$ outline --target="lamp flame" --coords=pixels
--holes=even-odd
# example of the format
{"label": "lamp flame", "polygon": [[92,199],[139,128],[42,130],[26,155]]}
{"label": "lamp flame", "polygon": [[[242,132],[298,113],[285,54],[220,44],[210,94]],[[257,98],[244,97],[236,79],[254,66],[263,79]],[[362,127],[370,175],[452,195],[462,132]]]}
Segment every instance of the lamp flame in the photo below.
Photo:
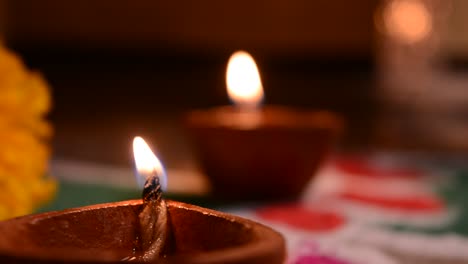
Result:
{"label": "lamp flame", "polygon": [[263,98],[263,88],[259,72],[256,64],[252,56],[248,53],[244,51],[237,51],[230,56],[226,72],[226,79],[227,91],[230,98],[235,104],[241,106],[239,107],[253,108],[257,107],[261,102]]}
{"label": "lamp flame", "polygon": [[141,187],[144,185],[144,181],[149,177],[156,175],[159,179],[161,186],[162,190],[165,191],[167,186],[167,177],[163,166],[160,161],[152,151],[143,138],[139,137],[135,137],[133,141],[133,149],[136,168],[137,174],[137,181]]}

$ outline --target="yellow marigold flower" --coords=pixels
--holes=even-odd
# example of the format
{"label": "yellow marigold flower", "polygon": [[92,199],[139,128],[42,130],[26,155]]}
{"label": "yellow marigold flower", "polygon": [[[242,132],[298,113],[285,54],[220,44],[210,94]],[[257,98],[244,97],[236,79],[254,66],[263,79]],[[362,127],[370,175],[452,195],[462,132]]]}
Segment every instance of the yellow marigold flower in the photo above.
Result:
{"label": "yellow marigold flower", "polygon": [[0,44],[0,220],[30,213],[36,208],[51,199],[56,190],[56,181],[46,176],[47,170],[47,163],[50,156],[49,140],[52,134],[52,128],[44,116],[50,110],[51,102],[49,88],[46,82],[39,73],[28,71],[18,56],[9,51]]}

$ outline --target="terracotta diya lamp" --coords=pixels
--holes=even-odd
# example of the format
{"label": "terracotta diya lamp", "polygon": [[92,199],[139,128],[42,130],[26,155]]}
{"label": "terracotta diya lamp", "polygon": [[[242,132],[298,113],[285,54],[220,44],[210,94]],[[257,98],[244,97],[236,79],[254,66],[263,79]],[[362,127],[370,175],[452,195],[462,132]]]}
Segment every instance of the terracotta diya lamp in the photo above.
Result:
{"label": "terracotta diya lamp", "polygon": [[[67,210],[27,216],[0,222],[0,263],[119,263],[133,255],[137,243],[136,239],[140,231],[138,227],[139,217],[143,204],[141,200],[133,200],[114,203],[102,204]],[[167,201],[170,231],[169,241],[165,248],[166,257],[155,263],[283,263],[285,256],[285,245],[282,236],[266,226],[235,216],[191,205],[173,201]]]}
{"label": "terracotta diya lamp", "polygon": [[228,64],[226,80],[229,95],[236,105],[190,112],[186,117],[185,124],[191,137],[202,168],[211,181],[214,196],[232,200],[255,200],[288,199],[298,197],[306,186],[333,145],[342,129],[343,123],[340,117],[330,112],[322,111],[304,111],[278,106],[258,107],[263,98],[263,90],[257,67],[252,57],[248,53],[240,51],[232,55]]}
{"label": "terracotta diya lamp", "polygon": [[165,201],[162,197],[162,191],[165,187],[165,172],[160,162],[143,140],[137,137],[134,141],[134,149],[138,175],[145,177],[143,192],[143,199],[96,205],[60,211],[26,216],[0,222],[0,263],[115,263],[125,261],[143,263],[283,263],[285,256],[285,242],[280,234],[265,226],[243,218],[191,205],[173,201]]}

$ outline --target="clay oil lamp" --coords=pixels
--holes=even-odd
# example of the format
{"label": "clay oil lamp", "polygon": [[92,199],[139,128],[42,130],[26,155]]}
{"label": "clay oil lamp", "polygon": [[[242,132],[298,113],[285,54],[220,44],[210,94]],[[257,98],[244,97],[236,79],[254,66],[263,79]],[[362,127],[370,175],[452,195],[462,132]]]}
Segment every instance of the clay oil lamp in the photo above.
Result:
{"label": "clay oil lamp", "polygon": [[285,256],[285,244],[281,235],[268,227],[236,216],[183,203],[163,199],[162,192],[165,188],[166,182],[163,166],[141,138],[136,138],[133,143],[138,174],[144,178],[143,199],[101,204],[53,212],[25,216],[0,222],[0,263],[120,263],[125,262],[144,263],[283,263]]}
{"label": "clay oil lamp", "polygon": [[233,54],[229,60],[226,73],[227,92],[234,105],[192,111],[186,116],[185,123],[203,171],[209,177],[214,195],[229,200],[268,200],[289,199],[298,197],[314,174],[333,144],[342,127],[342,121],[337,115],[326,111],[305,111],[281,106],[261,105],[264,95],[260,74],[253,58],[246,52],[240,51]]}

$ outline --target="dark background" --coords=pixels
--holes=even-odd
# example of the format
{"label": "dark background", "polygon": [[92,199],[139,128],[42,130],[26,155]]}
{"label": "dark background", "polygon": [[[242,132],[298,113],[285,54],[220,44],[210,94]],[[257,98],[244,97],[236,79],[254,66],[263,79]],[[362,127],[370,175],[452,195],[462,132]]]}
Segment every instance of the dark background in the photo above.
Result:
{"label": "dark background", "polygon": [[264,85],[267,104],[278,104],[307,109],[327,109],[343,114],[347,123],[347,131],[339,146],[341,150],[405,149],[419,146],[405,144],[404,139],[388,142],[379,135],[376,124],[381,122],[381,105],[376,96],[377,46],[378,40],[373,21],[376,10],[381,3],[376,0],[349,1],[345,0],[241,1],[143,1],[105,0],[99,1],[19,0],[3,0],[2,5],[2,26],[7,46],[18,52],[29,66],[44,73],[52,88],[54,107],[50,117],[56,130],[53,144],[56,158],[71,158],[119,164],[128,164],[130,140],[137,134],[147,137],[156,144],[171,166],[183,166],[190,161],[190,148],[180,122],[181,117],[191,109],[228,104],[224,81],[227,60],[232,52],[242,49],[251,53],[257,61]]}

